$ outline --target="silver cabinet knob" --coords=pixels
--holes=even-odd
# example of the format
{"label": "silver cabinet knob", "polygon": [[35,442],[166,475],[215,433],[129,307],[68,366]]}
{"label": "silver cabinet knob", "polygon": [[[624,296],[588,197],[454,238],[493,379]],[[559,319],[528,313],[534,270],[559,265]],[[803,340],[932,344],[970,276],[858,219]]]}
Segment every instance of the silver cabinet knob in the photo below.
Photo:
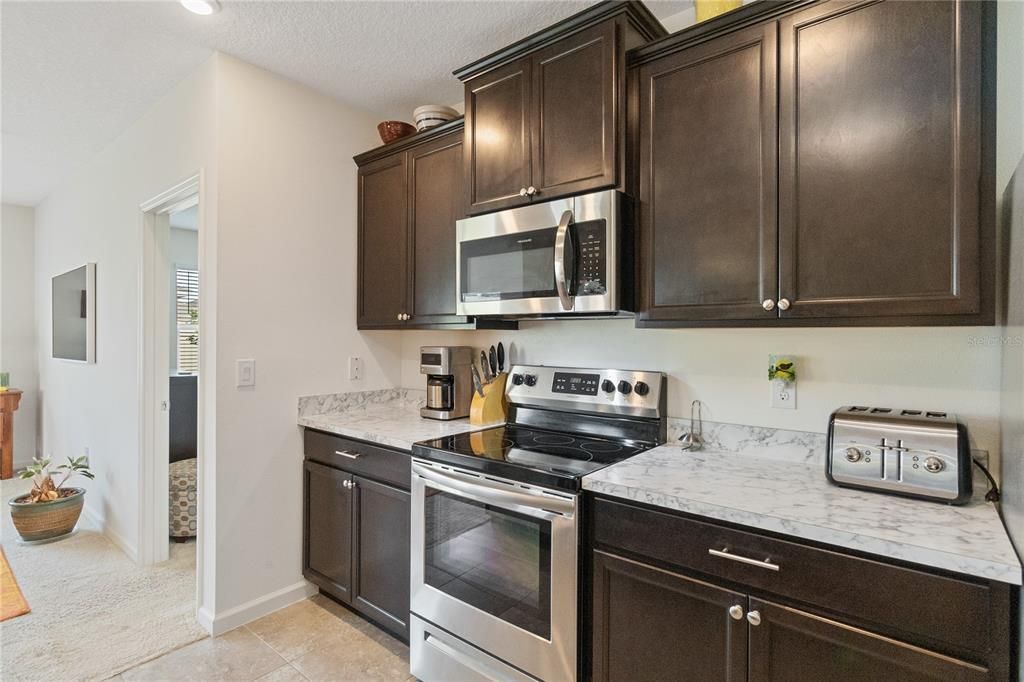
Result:
{"label": "silver cabinet knob", "polygon": [[852,447],[848,447],[845,451],[845,457],[848,462],[855,463],[861,460],[863,456],[862,452],[858,448]]}
{"label": "silver cabinet knob", "polygon": [[528,196],[528,192],[527,188],[521,188],[519,192],[520,197],[524,197]]}
{"label": "silver cabinet knob", "polygon": [[403,320],[402,319],[402,317],[401,313],[400,313],[396,315],[396,319],[399,321]]}
{"label": "silver cabinet knob", "polygon": [[787,310],[792,306],[789,300],[785,298],[781,298],[778,302],[779,309],[783,311]]}
{"label": "silver cabinet knob", "polygon": [[761,616],[758,610],[754,610],[746,614],[747,621],[753,626],[758,626],[761,622]]}
{"label": "silver cabinet knob", "polygon": [[762,306],[765,311],[772,311],[775,307],[775,301],[771,299],[766,299],[762,302]]}
{"label": "silver cabinet knob", "polygon": [[532,196],[538,194],[538,190],[533,186],[529,186],[526,191],[528,195]]}
{"label": "silver cabinet knob", "polygon": [[729,608],[728,612],[731,618],[735,620],[742,620],[743,616],[743,608],[739,605],[734,605]]}
{"label": "silver cabinet knob", "polygon": [[944,470],[945,466],[944,462],[939,458],[931,456],[924,459],[924,469],[930,473],[938,473]]}

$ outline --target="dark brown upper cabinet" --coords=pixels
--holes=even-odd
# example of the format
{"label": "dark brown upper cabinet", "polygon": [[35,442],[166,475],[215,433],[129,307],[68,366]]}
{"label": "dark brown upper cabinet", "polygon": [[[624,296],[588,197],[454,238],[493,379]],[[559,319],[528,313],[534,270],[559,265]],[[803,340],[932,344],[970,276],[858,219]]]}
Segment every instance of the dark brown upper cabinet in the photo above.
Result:
{"label": "dark brown upper cabinet", "polygon": [[994,68],[992,3],[860,1],[755,3],[630,52],[631,77],[637,100],[636,148],[640,185],[640,326],[993,324],[994,320],[995,240],[993,125]]}
{"label": "dark brown upper cabinet", "polygon": [[643,91],[640,112],[640,175],[643,300],[643,320],[713,320],[776,317],[762,308],[762,300],[775,297],[777,288],[776,137],[776,25],[768,22],[681,51],[643,66],[638,73]]}
{"label": "dark brown upper cabinet", "polygon": [[[388,329],[473,327],[476,323],[468,317],[456,315],[455,222],[464,216],[462,124],[459,120],[370,151],[355,157],[358,167],[358,301],[357,324],[359,329]],[[500,322],[483,322],[492,326],[501,326]]]}
{"label": "dark brown upper cabinet", "polygon": [[981,244],[992,239],[980,211],[981,162],[982,2],[901,2],[822,4],[780,19],[780,299],[791,303],[780,315],[785,318],[963,315],[981,313]]}
{"label": "dark brown upper cabinet", "polygon": [[359,168],[358,213],[358,311],[357,324],[360,329],[401,325],[407,305],[407,160],[405,154],[398,154],[379,159]]}
{"label": "dark brown upper cabinet", "polygon": [[623,184],[626,105],[625,51],[663,35],[665,30],[641,3],[606,1],[455,72],[465,84],[465,172],[467,213],[477,214]]}
{"label": "dark brown upper cabinet", "polygon": [[532,124],[529,96],[531,85],[530,71],[531,60],[527,59],[515,62],[472,80],[466,86],[466,126],[465,173],[470,211],[475,213],[501,209],[516,205],[528,199],[525,195],[531,176],[530,128]]}
{"label": "dark brown upper cabinet", "polygon": [[411,325],[464,322],[465,318],[456,316],[455,246],[456,242],[455,222],[464,217],[462,131],[454,131],[408,151],[410,189],[409,196],[409,276],[408,309]]}

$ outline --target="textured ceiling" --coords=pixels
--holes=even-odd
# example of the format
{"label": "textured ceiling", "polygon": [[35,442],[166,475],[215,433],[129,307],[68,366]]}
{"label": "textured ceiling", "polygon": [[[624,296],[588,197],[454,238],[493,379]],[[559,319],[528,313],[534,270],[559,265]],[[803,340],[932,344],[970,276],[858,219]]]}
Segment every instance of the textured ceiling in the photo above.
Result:
{"label": "textured ceiling", "polygon": [[[343,2],[223,2],[222,12],[205,18],[188,13],[176,2],[4,2],[0,3],[0,91],[2,95],[2,200],[31,206],[143,114],[162,95],[217,49],[310,86],[348,103],[387,116],[410,120],[412,108],[425,103],[452,103],[462,99],[461,87],[451,71],[590,5],[592,0]],[[693,4],[691,0],[664,0],[648,3],[660,18]]]}

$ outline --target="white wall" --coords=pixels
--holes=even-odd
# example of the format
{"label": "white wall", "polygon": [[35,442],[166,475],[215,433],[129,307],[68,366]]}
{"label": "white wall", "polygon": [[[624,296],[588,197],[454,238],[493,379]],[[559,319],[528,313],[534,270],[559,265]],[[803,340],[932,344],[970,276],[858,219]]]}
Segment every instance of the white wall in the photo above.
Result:
{"label": "white wall", "polygon": [[31,462],[36,453],[38,378],[36,358],[34,255],[34,209],[3,203],[0,218],[0,372],[9,372],[12,387],[21,389],[23,393],[14,420],[13,462],[16,470]]}
{"label": "white wall", "polygon": [[[1003,456],[1002,477],[1004,519],[1018,550],[1024,546],[1024,155],[1024,51],[1020,46],[1024,41],[1024,3],[1003,1],[998,4],[998,85],[997,122],[998,132],[996,192],[999,201],[1003,202],[1001,216],[1006,238],[1002,245],[1005,252],[1003,260],[1008,266],[1005,283],[1005,317],[1000,338],[1002,349],[1001,443]],[[1024,632],[1024,613],[1021,613],[1018,633]]]}
{"label": "white wall", "polygon": [[171,374],[177,374],[177,332],[176,313],[175,270],[179,267],[193,270],[198,269],[198,231],[190,229],[176,228],[172,227],[169,231],[168,248],[171,281],[169,293],[170,304],[169,309],[169,365]]}
{"label": "white wall", "polygon": [[[401,338],[393,333],[362,334],[356,331],[356,169],[351,156],[376,146],[376,116],[354,110],[308,88],[226,56],[218,58],[218,161],[219,165],[217,259],[217,556],[215,613],[234,623],[260,610],[252,601],[282,590],[305,587],[301,577],[301,433],[296,425],[297,395],[388,387],[400,383]],[[256,359],[256,387],[242,390],[235,387],[235,359]],[[356,354],[365,360],[365,379],[355,383],[347,380],[347,356]]]}
{"label": "white wall", "polygon": [[[96,480],[88,483],[87,512],[101,521],[107,534],[133,557],[137,547],[139,491],[139,268],[142,222],[140,204],[201,170],[213,170],[214,134],[214,73],[212,60],[180,83],[146,114],[48,197],[36,208],[36,292],[39,376],[42,399],[42,451],[59,459],[83,453],[87,447]],[[90,261],[97,262],[97,347],[95,364],[71,363],[50,358],[50,277]]]}
{"label": "white wall", "polygon": [[[825,432],[830,411],[844,404],[858,404],[915,407],[955,411],[967,420],[976,446],[995,452],[998,448],[999,389],[999,347],[986,341],[995,335],[994,328],[684,329],[674,330],[635,329],[631,320],[522,322],[519,332],[405,332],[403,342],[403,386],[423,387],[423,379],[418,373],[418,348],[422,345],[454,343],[481,346],[501,339],[516,346],[515,360],[519,362],[661,370],[669,374],[669,415],[688,418],[690,400],[699,399],[705,403],[705,420],[808,431]],[[798,357],[797,410],[770,409],[767,370],[769,353],[793,354]]]}

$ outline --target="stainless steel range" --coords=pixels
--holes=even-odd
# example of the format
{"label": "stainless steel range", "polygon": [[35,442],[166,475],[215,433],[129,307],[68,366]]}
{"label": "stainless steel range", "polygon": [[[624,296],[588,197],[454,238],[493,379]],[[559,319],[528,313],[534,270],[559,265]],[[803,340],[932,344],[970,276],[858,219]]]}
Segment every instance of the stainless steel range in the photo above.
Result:
{"label": "stainless steel range", "polygon": [[508,383],[509,423],[504,426],[417,443],[413,446],[410,641],[411,673],[425,682],[457,680],[577,680],[578,580],[582,477],[665,441],[666,376],[658,372],[514,366]]}

